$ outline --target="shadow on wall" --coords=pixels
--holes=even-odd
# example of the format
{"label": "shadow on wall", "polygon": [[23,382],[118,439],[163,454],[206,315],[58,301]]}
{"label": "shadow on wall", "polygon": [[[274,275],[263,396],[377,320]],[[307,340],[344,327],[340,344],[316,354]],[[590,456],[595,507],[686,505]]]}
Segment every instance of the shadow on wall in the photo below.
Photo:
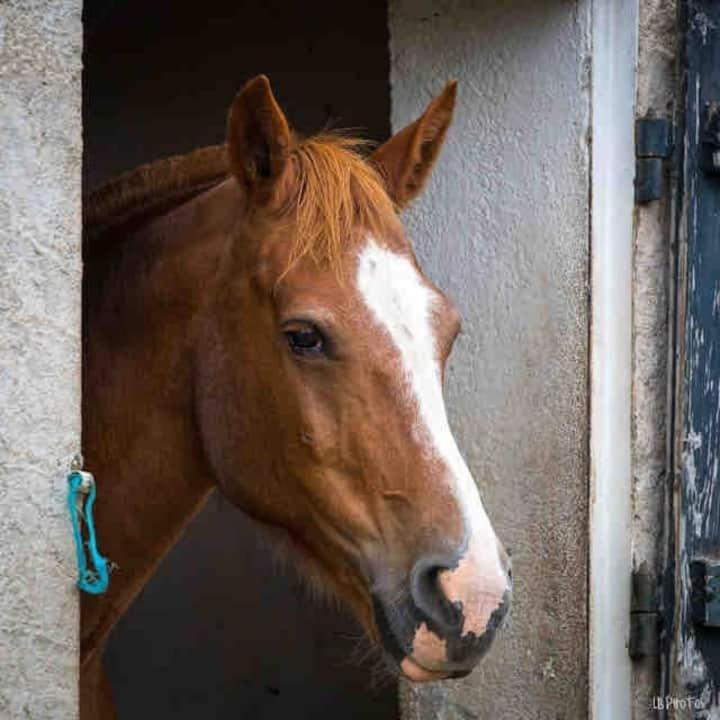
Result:
{"label": "shadow on wall", "polygon": [[[243,81],[262,71],[270,76],[280,101],[297,130],[311,133],[326,126],[362,128],[367,136],[381,141],[389,135],[389,69],[386,2],[369,3],[349,10],[344,4],[324,1],[309,4],[278,1],[207,0],[201,4],[175,0],[85,0],[84,142],[84,180],[89,187],[138,164],[223,140],[226,110]],[[320,720],[327,718],[392,720],[398,716],[395,682],[373,680],[373,660],[357,661],[366,645],[357,641],[362,632],[346,613],[314,604],[291,575],[278,572],[258,526],[215,494],[112,635],[106,658],[120,718],[230,718]]]}

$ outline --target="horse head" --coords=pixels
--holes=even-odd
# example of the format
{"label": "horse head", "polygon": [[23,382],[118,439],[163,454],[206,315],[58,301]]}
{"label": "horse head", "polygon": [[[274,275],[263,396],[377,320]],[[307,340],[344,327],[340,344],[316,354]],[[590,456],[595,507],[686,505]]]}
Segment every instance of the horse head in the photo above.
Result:
{"label": "horse head", "polygon": [[378,641],[404,675],[419,682],[469,673],[489,645],[508,608],[511,587],[509,561],[489,521],[475,483],[450,430],[443,397],[444,368],[461,324],[454,304],[421,272],[398,214],[422,189],[441,147],[453,113],[456,89],[451,82],[420,118],[368,155],[357,141],[333,133],[302,139],[292,132],[263,75],[249,82],[236,97],[228,115],[227,148],[236,217],[227,254],[218,270],[221,279],[206,302],[198,360],[197,409],[203,443],[222,491],[248,514],[280,530],[307,573],[348,603],[372,638]]}

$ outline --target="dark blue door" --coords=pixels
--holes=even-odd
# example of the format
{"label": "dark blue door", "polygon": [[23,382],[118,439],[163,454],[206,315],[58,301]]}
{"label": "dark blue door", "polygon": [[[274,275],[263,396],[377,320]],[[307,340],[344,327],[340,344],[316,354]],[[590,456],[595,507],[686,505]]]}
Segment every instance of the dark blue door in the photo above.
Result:
{"label": "dark blue door", "polygon": [[679,156],[682,160],[678,212],[677,295],[675,425],[675,512],[670,515],[674,520],[674,610],[674,639],[667,658],[668,674],[666,688],[691,711],[690,716],[698,718],[715,717],[720,686],[720,3],[715,0],[688,0],[683,9],[681,50],[683,54],[684,126],[680,130]]}

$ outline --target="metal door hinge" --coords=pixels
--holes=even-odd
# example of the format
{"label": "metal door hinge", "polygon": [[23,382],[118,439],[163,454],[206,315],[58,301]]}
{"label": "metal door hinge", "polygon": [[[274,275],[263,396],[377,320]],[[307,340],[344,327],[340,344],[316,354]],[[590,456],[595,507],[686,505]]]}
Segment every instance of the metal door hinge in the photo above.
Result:
{"label": "metal door hinge", "polygon": [[720,175],[720,102],[716,101],[706,102],[704,108],[704,117],[702,120],[703,129],[701,138],[700,161],[701,168],[708,174],[713,175]]}
{"label": "metal door hinge", "polygon": [[628,649],[630,657],[635,661],[645,657],[657,656],[659,652],[659,636],[660,626],[656,579],[648,571],[644,562],[640,568],[632,573],[632,584],[630,626],[630,635]]}
{"label": "metal door hinge", "polygon": [[690,563],[690,575],[692,587],[691,594],[691,612],[693,622],[701,626],[716,628],[720,627],[720,563],[702,560],[695,560]]}
{"label": "metal door hinge", "polygon": [[646,117],[636,120],[635,133],[636,153],[635,198],[636,203],[643,204],[662,198],[665,190],[665,174],[664,161],[672,156],[674,147],[672,123],[666,119],[655,118],[650,113]]}

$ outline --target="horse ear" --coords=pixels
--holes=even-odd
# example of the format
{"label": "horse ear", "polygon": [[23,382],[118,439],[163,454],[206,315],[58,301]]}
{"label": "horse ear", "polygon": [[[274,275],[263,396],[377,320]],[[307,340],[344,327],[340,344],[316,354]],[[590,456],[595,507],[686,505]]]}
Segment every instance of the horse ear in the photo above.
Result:
{"label": "horse ear", "polygon": [[371,158],[376,164],[385,180],[388,192],[397,206],[401,208],[408,204],[422,189],[435,162],[452,119],[456,96],[457,82],[452,80],[430,104],[420,118],[397,133],[385,143],[372,153]]}
{"label": "horse ear", "polygon": [[238,180],[249,192],[258,193],[260,200],[270,201],[275,195],[274,191],[287,166],[290,153],[291,135],[288,122],[273,95],[268,78],[264,75],[259,75],[246,83],[236,96],[229,111],[227,127],[227,147],[230,169]]}

